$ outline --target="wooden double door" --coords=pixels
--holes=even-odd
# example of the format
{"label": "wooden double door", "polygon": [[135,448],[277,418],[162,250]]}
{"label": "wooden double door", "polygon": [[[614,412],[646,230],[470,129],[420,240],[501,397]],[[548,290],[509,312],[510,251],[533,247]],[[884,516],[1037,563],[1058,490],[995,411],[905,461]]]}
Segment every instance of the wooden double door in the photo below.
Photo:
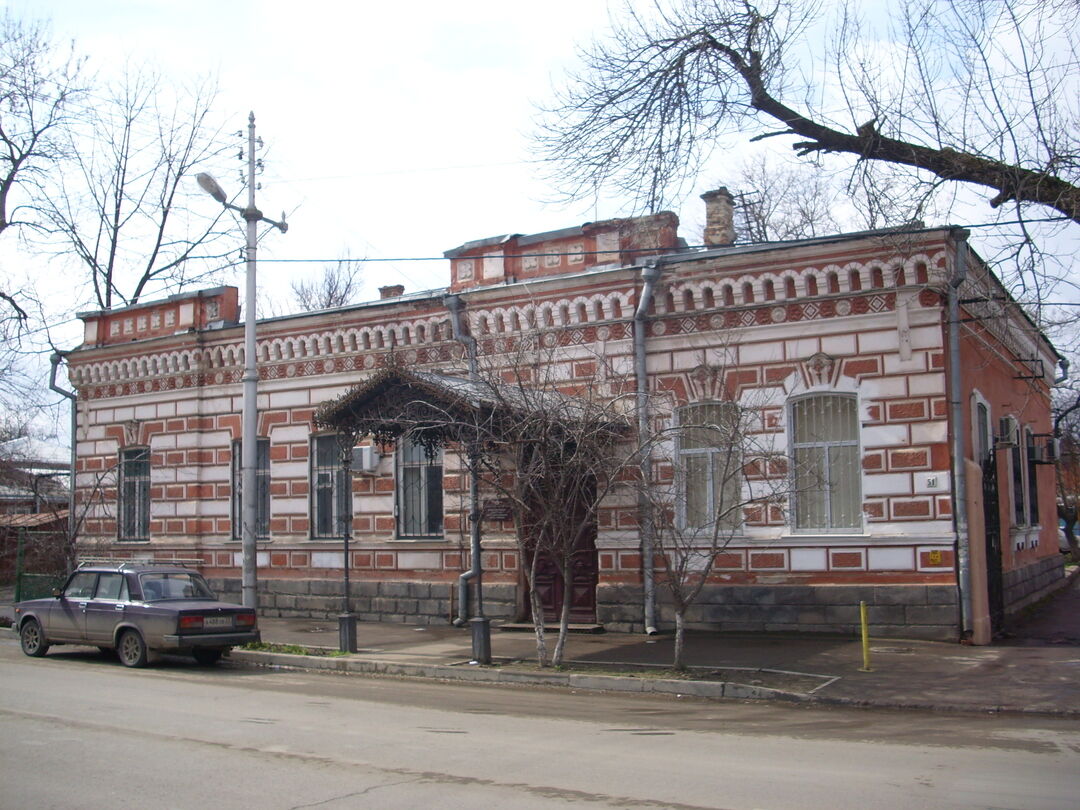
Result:
{"label": "wooden double door", "polygon": [[536,575],[536,586],[545,622],[559,622],[564,601],[570,599],[570,623],[596,623],[596,591],[598,580],[598,570],[596,550],[594,544],[589,548],[581,548],[575,554],[567,584],[561,578],[558,567],[550,556],[542,553],[537,562]]}

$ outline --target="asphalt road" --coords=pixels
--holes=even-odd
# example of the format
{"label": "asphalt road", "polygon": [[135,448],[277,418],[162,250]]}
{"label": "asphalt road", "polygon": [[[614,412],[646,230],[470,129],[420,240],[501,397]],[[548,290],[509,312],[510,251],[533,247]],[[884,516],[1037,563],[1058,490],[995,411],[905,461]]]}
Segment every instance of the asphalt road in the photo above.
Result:
{"label": "asphalt road", "polygon": [[137,672],[91,650],[55,649],[44,660],[26,659],[12,640],[0,641],[0,807],[7,808],[399,808],[666,807],[768,810],[819,808],[1067,808],[1080,804],[1080,729],[1074,721],[1040,717],[989,717],[708,702],[641,695],[612,696],[250,669],[232,666],[203,670],[180,658]]}

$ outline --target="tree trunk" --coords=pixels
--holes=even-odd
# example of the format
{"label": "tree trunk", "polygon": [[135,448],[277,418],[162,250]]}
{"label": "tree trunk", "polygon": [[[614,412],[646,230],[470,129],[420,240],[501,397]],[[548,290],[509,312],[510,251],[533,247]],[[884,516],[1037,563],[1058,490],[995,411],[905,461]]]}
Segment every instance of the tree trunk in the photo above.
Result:
{"label": "tree trunk", "polygon": [[563,594],[562,605],[560,615],[559,632],[552,658],[552,666],[557,667],[562,665],[563,657],[568,630],[571,603],[570,594],[570,590],[567,580],[568,578],[565,572],[559,572],[563,580]]}
{"label": "tree trunk", "polygon": [[535,577],[538,554],[534,549],[527,578],[531,611],[536,641],[538,666],[543,667],[548,666],[543,610],[535,585]]}
{"label": "tree trunk", "polygon": [[676,606],[675,615],[675,632],[674,645],[673,668],[677,671],[684,671],[686,667],[683,659],[684,653],[684,647],[685,627],[684,623],[685,615],[685,606]]}

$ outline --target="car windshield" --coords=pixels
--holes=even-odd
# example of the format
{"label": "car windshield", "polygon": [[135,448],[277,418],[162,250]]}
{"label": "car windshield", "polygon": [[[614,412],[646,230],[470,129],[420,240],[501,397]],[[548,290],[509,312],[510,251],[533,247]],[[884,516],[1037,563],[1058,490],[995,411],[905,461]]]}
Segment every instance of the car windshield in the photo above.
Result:
{"label": "car windshield", "polygon": [[151,601],[165,599],[214,599],[214,595],[205,581],[200,575],[192,573],[146,573],[139,576],[143,596],[146,601]]}

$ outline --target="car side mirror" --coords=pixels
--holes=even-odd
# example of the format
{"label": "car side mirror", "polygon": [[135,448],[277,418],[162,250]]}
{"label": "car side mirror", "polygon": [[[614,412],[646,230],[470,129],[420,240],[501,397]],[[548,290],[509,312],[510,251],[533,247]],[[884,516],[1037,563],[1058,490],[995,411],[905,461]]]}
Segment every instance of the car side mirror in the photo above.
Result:
{"label": "car side mirror", "polygon": [[62,590],[59,588],[54,588],[52,591],[52,596],[58,599],[62,597]]}

